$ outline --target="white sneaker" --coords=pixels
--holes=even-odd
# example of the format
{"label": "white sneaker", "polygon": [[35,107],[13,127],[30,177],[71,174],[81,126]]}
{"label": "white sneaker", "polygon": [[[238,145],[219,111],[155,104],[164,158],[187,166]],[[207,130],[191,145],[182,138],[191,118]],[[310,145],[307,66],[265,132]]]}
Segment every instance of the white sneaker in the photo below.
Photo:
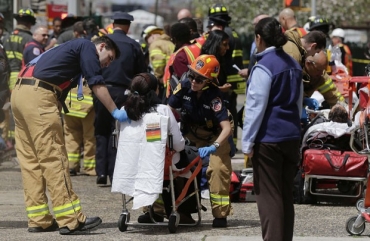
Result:
{"label": "white sneaker", "polygon": [[202,190],[201,193],[201,198],[204,199],[210,199],[210,194],[209,189],[204,189],[206,190]]}

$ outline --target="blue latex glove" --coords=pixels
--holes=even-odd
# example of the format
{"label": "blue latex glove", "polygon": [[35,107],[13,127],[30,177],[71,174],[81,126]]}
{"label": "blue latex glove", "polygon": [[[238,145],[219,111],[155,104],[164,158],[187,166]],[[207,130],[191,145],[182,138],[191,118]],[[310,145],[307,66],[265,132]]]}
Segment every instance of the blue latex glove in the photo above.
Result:
{"label": "blue latex glove", "polygon": [[127,113],[125,110],[118,110],[118,108],[116,108],[111,112],[113,113],[111,113],[114,118],[119,121],[122,122],[128,121],[130,124],[130,119],[128,118]]}
{"label": "blue latex glove", "polygon": [[211,146],[199,148],[198,151],[201,158],[203,158],[210,155],[211,154],[215,152],[216,152],[216,147],[213,145],[211,145]]}
{"label": "blue latex glove", "polygon": [[317,110],[319,109],[319,103],[316,99],[312,98],[305,97],[303,103],[305,105],[309,107],[310,109]]}

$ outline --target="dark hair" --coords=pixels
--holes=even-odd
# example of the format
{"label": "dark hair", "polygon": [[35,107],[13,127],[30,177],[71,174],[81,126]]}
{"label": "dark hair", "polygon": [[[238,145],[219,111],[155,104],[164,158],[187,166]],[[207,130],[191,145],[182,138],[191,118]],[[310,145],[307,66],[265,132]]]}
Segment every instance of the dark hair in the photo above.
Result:
{"label": "dark hair", "polygon": [[256,24],[255,29],[255,36],[260,35],[267,47],[273,46],[278,48],[284,45],[287,41],[287,39],[282,30],[282,28],[280,24],[275,18],[268,17],[262,19]]}
{"label": "dark hair", "polygon": [[156,110],[156,106],[161,103],[161,102],[157,95],[155,91],[156,91],[158,85],[158,81],[156,77],[149,73],[142,73],[135,76],[132,80],[130,86],[130,90],[131,94],[129,94],[126,101],[124,105],[128,116],[132,120],[137,121],[141,119],[144,113],[148,113],[154,110]]}
{"label": "dark hair", "polygon": [[55,17],[53,20],[53,26],[57,20],[58,21],[62,22],[62,19],[59,17]]}
{"label": "dark hair", "polygon": [[337,104],[333,106],[330,111],[328,117],[330,121],[341,123],[347,123],[348,121],[348,113],[345,108],[341,105],[339,104]]}
{"label": "dark hair", "polygon": [[98,35],[98,26],[94,20],[95,19],[90,18],[83,20],[83,29],[85,30],[87,35]]}
{"label": "dark hair", "polygon": [[97,45],[101,43],[105,43],[107,51],[108,50],[113,50],[115,53],[115,59],[118,59],[120,56],[120,51],[118,47],[114,41],[107,36],[96,37],[92,42],[96,45]]}
{"label": "dark hair", "polygon": [[314,31],[311,31],[304,36],[303,37],[304,40],[308,43],[316,43],[316,49],[324,49],[326,46],[326,36],[323,32],[316,30],[312,30]]}
{"label": "dark hair", "polygon": [[220,55],[220,46],[222,42],[223,41],[230,38],[229,37],[228,34],[221,30],[214,30],[209,32],[209,35],[206,40],[201,49],[201,51],[200,55],[204,54],[215,55],[218,61],[223,57],[221,56]]}
{"label": "dark hair", "polygon": [[190,29],[188,25],[184,23],[176,23],[172,25],[170,31],[171,37],[175,43],[180,44],[189,43],[191,39],[191,34]]}
{"label": "dark hair", "polygon": [[85,35],[83,26],[83,22],[81,21],[77,21],[79,22],[74,23],[73,27],[73,31],[79,33],[77,34]]}
{"label": "dark hair", "polygon": [[183,23],[187,25],[192,31],[196,32],[198,31],[197,28],[197,24],[194,19],[189,17],[184,17],[186,18],[183,18],[178,21],[179,23]]}

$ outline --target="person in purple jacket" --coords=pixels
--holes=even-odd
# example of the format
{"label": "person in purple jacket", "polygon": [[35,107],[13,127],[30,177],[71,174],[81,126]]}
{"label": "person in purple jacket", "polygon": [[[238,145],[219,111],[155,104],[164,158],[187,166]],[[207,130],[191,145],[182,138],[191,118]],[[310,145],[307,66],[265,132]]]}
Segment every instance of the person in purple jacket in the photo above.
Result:
{"label": "person in purple jacket", "polygon": [[299,157],[299,148],[301,128],[300,123],[300,115],[303,101],[302,70],[299,64],[281,48],[287,41],[282,31],[281,25],[273,18],[268,17],[259,21],[255,27],[255,39],[257,51],[256,57],[257,63],[252,69],[248,84],[242,140],[242,152],[252,160],[254,177],[254,188],[261,222],[263,241],[283,241],[292,240],[294,224],[293,182]]}

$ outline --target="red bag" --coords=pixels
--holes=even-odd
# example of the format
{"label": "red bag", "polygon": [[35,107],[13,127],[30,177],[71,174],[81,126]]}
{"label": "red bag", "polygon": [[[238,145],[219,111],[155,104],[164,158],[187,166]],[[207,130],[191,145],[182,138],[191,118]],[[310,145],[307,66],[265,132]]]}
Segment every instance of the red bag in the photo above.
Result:
{"label": "red bag", "polygon": [[350,177],[367,177],[368,169],[368,161],[367,156],[360,155],[354,152],[347,151],[343,152],[336,150],[323,150],[309,149],[304,152],[303,166],[304,174],[319,175],[335,176]]}

